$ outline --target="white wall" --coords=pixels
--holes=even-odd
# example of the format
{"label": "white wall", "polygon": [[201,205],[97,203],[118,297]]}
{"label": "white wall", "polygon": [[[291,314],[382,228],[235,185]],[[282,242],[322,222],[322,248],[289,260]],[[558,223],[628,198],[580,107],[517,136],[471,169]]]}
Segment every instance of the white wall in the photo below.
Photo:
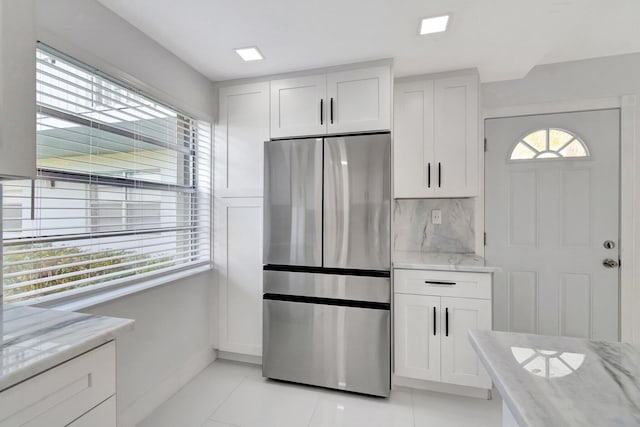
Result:
{"label": "white wall", "polygon": [[485,116],[497,117],[515,114],[530,114],[538,112],[566,111],[596,108],[600,105],[606,106],[618,104],[622,106],[622,157],[621,164],[622,204],[621,215],[623,227],[621,236],[622,260],[622,338],[626,341],[640,342],[640,281],[637,277],[640,270],[640,181],[640,172],[636,172],[640,166],[640,150],[635,148],[640,138],[640,109],[635,106],[635,97],[640,101],[640,53],[555,64],[536,66],[524,79],[483,84],[481,89],[482,105]]}
{"label": "white wall", "polygon": [[140,421],[214,359],[214,351],[209,342],[211,309],[209,295],[214,273],[206,272],[185,279],[105,303],[82,311],[95,314],[135,319],[135,330],[122,335],[117,341],[117,398],[119,426],[131,426]]}
{"label": "white wall", "polygon": [[[118,425],[125,426],[133,425],[174,392],[213,359],[211,321],[215,322],[215,315],[212,311],[217,293],[212,289],[215,285],[212,272],[194,276],[112,301],[82,311],[99,314],[136,319],[135,331],[122,336],[117,343],[117,360]],[[212,121],[215,116],[216,101],[212,83],[152,40],[94,0],[36,0],[36,21],[39,40],[108,74],[125,80],[155,97],[202,119]]]}
{"label": "white wall", "polygon": [[55,48],[110,75],[127,81],[136,87],[155,97],[202,119],[213,120],[216,106],[212,82],[114,13],[94,0],[36,0],[36,23],[38,40]]}
{"label": "white wall", "polygon": [[570,101],[609,97],[640,93],[640,54],[624,55],[545,65],[534,67],[530,73],[523,79],[481,84],[482,107],[490,108],[564,101]]}

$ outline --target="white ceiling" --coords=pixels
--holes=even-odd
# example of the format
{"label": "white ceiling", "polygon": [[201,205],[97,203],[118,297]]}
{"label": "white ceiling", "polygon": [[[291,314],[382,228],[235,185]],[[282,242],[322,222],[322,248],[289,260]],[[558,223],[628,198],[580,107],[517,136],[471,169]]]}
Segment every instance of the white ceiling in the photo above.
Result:
{"label": "white ceiling", "polygon": [[[395,76],[403,76],[477,67],[484,82],[521,78],[535,65],[627,53],[640,52],[640,1],[636,0],[133,0],[97,0],[212,80],[216,81],[272,74],[384,58],[395,58]],[[452,12],[449,31],[435,35],[417,36],[419,18],[437,15]],[[235,54],[233,48],[257,45],[266,60],[245,63]]]}

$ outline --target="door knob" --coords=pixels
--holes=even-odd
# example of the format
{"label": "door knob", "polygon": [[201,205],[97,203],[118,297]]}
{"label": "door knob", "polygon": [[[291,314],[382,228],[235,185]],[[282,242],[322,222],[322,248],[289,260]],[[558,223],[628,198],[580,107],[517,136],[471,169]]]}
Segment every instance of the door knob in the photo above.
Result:
{"label": "door knob", "polygon": [[613,268],[618,267],[619,263],[612,259],[608,258],[604,260],[603,261],[603,266],[607,268]]}

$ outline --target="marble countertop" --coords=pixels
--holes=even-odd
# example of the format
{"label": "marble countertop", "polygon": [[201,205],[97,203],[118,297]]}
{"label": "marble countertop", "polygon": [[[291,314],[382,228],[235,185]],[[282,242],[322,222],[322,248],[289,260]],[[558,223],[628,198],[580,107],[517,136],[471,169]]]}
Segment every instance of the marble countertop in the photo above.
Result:
{"label": "marble countertop", "polygon": [[395,251],[393,255],[393,268],[434,270],[445,271],[478,272],[494,272],[501,271],[500,267],[488,266],[483,257],[475,254],[447,253],[436,253],[405,251]]}
{"label": "marble countertop", "polygon": [[624,343],[612,343],[569,338],[490,331],[470,331],[470,340],[507,406],[520,426],[620,426],[640,425],[640,347]]}
{"label": "marble countertop", "polygon": [[134,320],[22,306],[6,305],[0,311],[1,320],[0,327],[0,391],[9,387],[113,339],[122,332],[133,329]]}

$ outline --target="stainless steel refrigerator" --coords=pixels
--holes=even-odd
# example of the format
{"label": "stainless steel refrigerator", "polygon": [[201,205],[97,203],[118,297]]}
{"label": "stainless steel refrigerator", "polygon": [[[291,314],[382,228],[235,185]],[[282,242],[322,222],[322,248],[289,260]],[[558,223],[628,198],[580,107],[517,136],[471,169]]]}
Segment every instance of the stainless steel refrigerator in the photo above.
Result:
{"label": "stainless steel refrigerator", "polygon": [[271,378],[388,397],[390,388],[390,214],[391,210],[390,161],[390,135],[385,133],[352,136],[269,141],[265,143],[263,346],[263,376]]}

